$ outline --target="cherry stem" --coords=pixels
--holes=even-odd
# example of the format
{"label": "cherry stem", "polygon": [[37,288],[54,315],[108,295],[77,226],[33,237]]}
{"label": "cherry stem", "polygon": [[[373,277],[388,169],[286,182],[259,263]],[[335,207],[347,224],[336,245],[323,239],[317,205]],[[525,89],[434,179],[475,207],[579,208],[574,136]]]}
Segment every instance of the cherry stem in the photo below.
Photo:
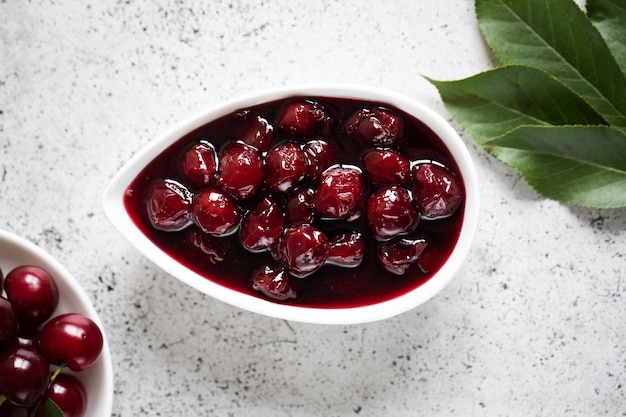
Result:
{"label": "cherry stem", "polygon": [[0,393],[0,405],[2,405],[6,400],[7,399],[6,396]]}
{"label": "cherry stem", "polygon": [[[61,361],[58,366],[52,374],[50,378],[50,382],[48,386],[49,387],[54,381],[61,372],[66,366],[66,362]],[[37,411],[42,405],[42,401],[40,399],[33,409],[29,417],[34,417]],[[0,399],[2,399],[2,394],[0,394]],[[0,403],[1,405],[1,400]]]}

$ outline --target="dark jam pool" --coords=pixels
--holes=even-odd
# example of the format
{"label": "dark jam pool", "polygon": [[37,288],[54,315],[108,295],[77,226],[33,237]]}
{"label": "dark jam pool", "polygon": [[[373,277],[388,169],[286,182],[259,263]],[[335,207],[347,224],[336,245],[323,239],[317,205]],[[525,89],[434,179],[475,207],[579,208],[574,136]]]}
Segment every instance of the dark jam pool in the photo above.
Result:
{"label": "dark jam pool", "polygon": [[[165,179],[171,179],[186,185],[193,195],[201,191],[186,183],[181,171],[181,157],[191,146],[201,141],[211,142],[219,155],[225,146],[239,138],[239,133],[249,121],[261,117],[270,122],[274,135],[272,147],[285,142],[303,143],[312,138],[322,138],[335,147],[338,163],[362,167],[362,155],[373,147],[362,143],[346,133],[346,121],[359,110],[383,107],[397,113],[404,121],[404,133],[401,142],[393,147],[411,161],[435,161],[455,173],[463,184],[457,165],[438,136],[417,119],[387,104],[360,100],[322,97],[293,97],[288,99],[260,104],[229,114],[210,122],[179,139],[144,168],[132,183],[125,194],[125,207],[137,227],[155,244],[177,261],[209,280],[236,291],[270,300],[266,295],[252,288],[251,275],[255,269],[274,261],[269,251],[251,252],[242,247],[238,231],[224,237],[212,237],[223,250],[225,257],[221,262],[213,263],[196,251],[191,250],[183,244],[183,235],[191,228],[198,228],[193,223],[184,230],[173,232],[161,231],[153,227],[147,213],[147,193],[153,183]],[[402,238],[423,238],[429,243],[426,252],[437,253],[434,270],[425,273],[418,265],[411,266],[404,275],[391,274],[382,266],[377,255],[381,243],[374,238],[366,223],[365,201],[376,188],[364,173],[365,182],[359,214],[356,219],[343,219],[324,220],[317,215],[311,224],[329,236],[341,231],[356,231],[361,233],[366,243],[366,254],[359,267],[349,268],[326,264],[314,273],[303,278],[289,277],[298,297],[276,302],[307,307],[326,308],[355,307],[379,303],[409,292],[427,281],[448,258],[460,234],[464,201],[451,216],[435,220],[421,219],[415,230]],[[308,139],[290,137],[278,128],[278,117],[285,105],[301,101],[313,102],[322,106],[329,117],[330,123],[310,134]],[[243,214],[249,211],[267,191],[262,187],[255,197],[238,203]],[[278,193],[271,193],[284,206],[287,197]],[[310,180],[304,184],[316,188],[316,180]]]}

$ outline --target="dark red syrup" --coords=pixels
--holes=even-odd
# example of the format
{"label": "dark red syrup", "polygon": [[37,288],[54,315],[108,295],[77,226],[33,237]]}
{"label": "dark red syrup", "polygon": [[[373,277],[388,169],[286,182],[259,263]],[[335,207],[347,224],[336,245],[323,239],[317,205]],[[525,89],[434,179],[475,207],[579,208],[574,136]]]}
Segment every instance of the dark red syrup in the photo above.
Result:
{"label": "dark red syrup", "polygon": [[[346,123],[358,110],[382,107],[399,114],[405,124],[401,141],[388,146],[404,155],[413,165],[417,161],[431,161],[444,166],[456,175],[463,186],[458,167],[440,138],[422,122],[414,117],[386,104],[361,100],[323,97],[294,97],[288,99],[252,106],[214,120],[182,137],[146,166],[127,189],[124,201],[127,212],[139,229],[155,244],[177,261],[199,274],[218,284],[242,293],[280,303],[306,307],[337,308],[358,307],[383,302],[413,290],[427,281],[448,258],[456,243],[461,229],[464,200],[451,216],[434,220],[422,218],[414,230],[397,238],[425,240],[428,244],[424,254],[431,250],[421,268],[418,261],[408,267],[403,275],[392,274],[382,266],[378,256],[380,246],[384,243],[374,238],[366,222],[366,199],[381,185],[372,183],[366,179],[359,207],[360,213],[345,219],[324,220],[317,214],[311,224],[331,238],[341,232],[358,232],[363,236],[366,247],[365,257],[359,266],[351,268],[327,264],[305,278],[288,277],[298,296],[284,300],[272,300],[263,293],[253,289],[251,278],[254,271],[266,264],[277,265],[270,251],[252,252],[242,247],[239,230],[227,236],[209,238],[217,245],[216,253],[204,256],[198,251],[189,250],[184,241],[192,231],[199,237],[203,234],[193,222],[181,231],[161,231],[153,227],[147,212],[147,194],[153,183],[167,179],[184,184],[193,195],[204,190],[187,183],[181,171],[181,161],[187,149],[201,142],[212,144],[218,156],[227,145],[244,136],[250,137],[250,126],[256,123],[262,126],[263,134],[271,130],[271,145],[258,151],[264,156],[273,148],[282,143],[290,142],[302,145],[312,139],[323,139],[333,146],[339,164],[362,167],[362,156],[376,146],[358,140],[346,133]],[[279,127],[279,116],[284,107],[293,102],[312,102],[324,109],[327,119],[317,121],[315,130],[308,134],[283,132]],[[268,194],[285,208],[290,193],[278,193],[269,186],[261,186],[252,198],[236,201],[243,215],[252,208]],[[315,190],[317,178],[306,178],[297,187],[309,186]],[[218,181],[210,187],[220,187]]]}

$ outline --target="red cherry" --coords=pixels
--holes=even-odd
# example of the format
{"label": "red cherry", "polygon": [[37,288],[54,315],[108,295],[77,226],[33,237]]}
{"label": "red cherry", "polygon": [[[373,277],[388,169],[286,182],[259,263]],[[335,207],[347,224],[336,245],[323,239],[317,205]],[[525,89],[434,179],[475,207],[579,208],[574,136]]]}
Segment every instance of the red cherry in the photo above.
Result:
{"label": "red cherry", "polygon": [[263,163],[262,157],[257,149],[249,145],[241,143],[232,143],[223,150],[220,161],[220,172],[218,181],[222,189],[228,192],[236,198],[240,200],[244,200],[252,197],[263,183],[265,178]]}
{"label": "red cherry", "polygon": [[199,189],[204,188],[213,184],[215,180],[215,175],[217,171],[218,165],[217,155],[214,147],[210,142],[202,141],[193,145],[187,150],[183,156],[181,163],[182,172],[185,179],[191,186]]}
{"label": "red cherry", "polygon": [[54,380],[51,382],[43,396],[34,414],[30,414],[36,417],[45,417],[45,410],[44,403],[49,400],[55,403],[62,412],[64,417],[84,417],[87,406],[87,393],[81,381],[73,375],[65,373],[59,373]]}
{"label": "red cherry", "polygon": [[304,146],[302,150],[308,164],[307,178],[311,179],[315,178],[332,165],[337,164],[338,158],[336,149],[326,141],[319,139],[309,140]]}
{"label": "red cherry", "polygon": [[360,202],[363,186],[363,180],[361,171],[356,166],[334,166],[329,168],[321,174],[314,198],[314,205],[316,210],[323,218],[344,219],[350,217],[356,213]]}
{"label": "red cherry", "polygon": [[59,294],[57,286],[54,280],[50,274],[42,268],[35,266],[19,266],[9,272],[5,278],[4,287],[7,297],[11,304],[18,318],[20,328],[24,330],[35,328],[51,317],[58,304]]}
{"label": "red cherry", "polygon": [[330,119],[324,109],[319,103],[307,100],[303,101],[298,101],[289,103],[284,106],[278,118],[278,128],[287,135],[294,138],[302,138],[309,137],[320,130],[324,132],[329,131]]}
{"label": "red cherry", "polygon": [[383,243],[380,247],[378,254],[380,262],[387,271],[397,275],[403,275],[414,265],[419,261],[420,256],[428,244],[422,239],[401,239],[397,241]]}
{"label": "red cherry", "polygon": [[156,229],[170,232],[182,230],[191,223],[190,214],[190,210],[192,199],[192,194],[185,186],[176,181],[169,179],[163,179],[154,183],[149,190],[147,196],[146,205],[148,217],[152,225]]}
{"label": "red cherry", "polygon": [[292,275],[302,278],[311,274],[319,269],[323,266],[327,259],[329,251],[329,243],[327,238],[322,231],[310,225],[301,225],[286,229],[279,243],[276,253],[280,261],[282,261]]}
{"label": "red cherry", "polygon": [[0,391],[6,398],[12,404],[19,407],[30,407],[42,396],[46,389],[50,380],[49,364],[41,354],[34,349],[22,346],[18,344],[14,344],[10,347],[5,349],[0,352]]}
{"label": "red cherry", "polygon": [[363,156],[363,167],[365,172],[373,183],[377,185],[405,185],[410,178],[410,167],[408,159],[398,152],[391,149],[376,148],[369,151]]}
{"label": "red cherry", "polygon": [[285,193],[290,191],[304,180],[308,171],[308,165],[303,153],[297,145],[292,143],[283,143],[269,151],[265,158],[266,166],[266,182],[274,191]]}
{"label": "red cherry", "polygon": [[293,226],[304,224],[309,224],[313,222],[315,215],[314,202],[314,195],[315,193],[313,189],[306,187],[301,187],[294,191],[289,197],[286,204],[286,213],[289,224]]}
{"label": "red cherry", "polygon": [[383,188],[373,193],[368,200],[367,205],[367,224],[370,230],[377,240],[387,240],[399,235],[408,233],[414,230],[418,223],[419,219],[419,215],[413,206],[411,196],[408,190],[401,187],[392,186]]}
{"label": "red cherry", "polygon": [[244,125],[240,132],[236,134],[236,138],[249,145],[254,147],[262,152],[268,151],[274,141],[275,134],[273,126],[264,118],[258,115],[257,117],[246,120]]}
{"label": "red cherry", "polygon": [[17,316],[11,303],[5,297],[0,297],[0,349],[1,349],[13,343],[16,339],[18,334],[19,328]]}
{"label": "red cherry", "polygon": [[78,372],[87,369],[93,365],[100,356],[103,348],[103,335],[98,325],[89,318],[83,315],[75,313],[68,313],[54,317],[43,326],[39,337],[38,348],[42,355],[50,364],[57,365],[65,364],[73,371]]}
{"label": "red cherry", "polygon": [[297,294],[285,268],[279,265],[262,265],[253,271],[252,276],[252,286],[254,290],[261,292],[270,298],[281,301],[289,299],[296,298]]}
{"label": "red cherry", "polygon": [[228,194],[220,190],[214,189],[208,189],[196,195],[193,200],[192,211],[195,222],[204,232],[214,236],[225,236],[234,232],[238,226],[241,219],[240,211],[232,197]]}
{"label": "red cherry", "polygon": [[350,268],[359,266],[364,258],[366,253],[366,244],[361,234],[353,231],[339,234],[330,241],[330,248],[327,263]]}
{"label": "red cherry", "polygon": [[414,203],[421,215],[425,219],[435,219],[449,217],[456,211],[463,201],[463,189],[460,181],[456,175],[446,167],[432,163],[419,163],[414,166],[412,170],[414,183],[413,193]]}
{"label": "red cherry", "polygon": [[242,245],[247,249],[254,252],[259,251],[266,250],[276,245],[282,233],[284,227],[285,219],[284,213],[281,207],[275,200],[270,197],[265,197],[249,212],[244,217],[241,226],[240,235]]}
{"label": "red cherry", "polygon": [[404,122],[401,116],[390,110],[382,107],[375,107],[375,108],[359,110],[350,117],[345,127],[346,133],[355,137],[365,144],[377,146],[393,146],[397,144],[401,141],[404,131]]}
{"label": "red cherry", "polygon": [[226,252],[217,240],[217,238],[204,233],[196,227],[191,227],[186,229],[182,238],[186,253],[192,256],[200,261],[200,263],[206,263],[213,265],[220,263],[226,259]]}

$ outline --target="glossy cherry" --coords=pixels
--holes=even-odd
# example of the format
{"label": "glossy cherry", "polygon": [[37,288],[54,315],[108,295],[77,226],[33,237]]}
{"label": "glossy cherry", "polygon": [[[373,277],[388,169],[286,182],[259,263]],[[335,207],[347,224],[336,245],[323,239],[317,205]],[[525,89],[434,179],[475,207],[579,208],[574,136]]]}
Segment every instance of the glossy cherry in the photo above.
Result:
{"label": "glossy cherry", "polygon": [[329,253],[327,263],[336,265],[338,266],[351,268],[359,266],[363,260],[365,256],[367,248],[363,237],[361,233],[353,231],[338,234],[331,239]]}
{"label": "glossy cherry", "polygon": [[193,200],[192,209],[193,217],[195,222],[200,228],[204,232],[214,236],[225,236],[234,232],[239,225],[241,218],[241,213],[235,201],[229,194],[217,189],[208,189],[196,195]]}
{"label": "glossy cherry", "polygon": [[283,107],[278,117],[278,128],[287,135],[294,138],[306,138],[318,132],[327,132],[330,126],[331,120],[322,105],[317,102],[308,100],[296,101],[288,103]]}
{"label": "glossy cherry", "polygon": [[176,231],[181,230],[188,226],[191,222],[190,209],[193,197],[191,192],[182,184],[176,181],[167,179],[154,182],[148,191],[146,199],[146,206],[149,221],[155,229],[166,231]]}
{"label": "glossy cherry", "polygon": [[45,392],[34,414],[34,417],[45,417],[44,402],[50,400],[56,404],[62,412],[64,417],[84,417],[87,407],[88,400],[86,391],[82,382],[75,375],[64,373],[59,373],[51,383]]}
{"label": "glossy cherry", "polygon": [[204,188],[213,185],[218,168],[218,163],[216,151],[214,147],[210,142],[205,141],[201,141],[192,145],[185,153],[181,161],[181,169],[186,183],[197,189]]}
{"label": "glossy cherry", "polygon": [[275,191],[283,193],[289,192],[304,180],[308,171],[308,167],[306,159],[299,146],[293,143],[288,142],[277,146],[268,152],[265,158],[266,168],[266,183]]}
{"label": "glossy cherry", "polygon": [[92,366],[100,356],[103,348],[103,335],[98,325],[89,318],[83,315],[75,313],[68,313],[54,317],[44,325],[39,336],[38,349],[46,360],[51,364],[58,365],[64,364],[73,371],[80,372]]}
{"label": "glossy cherry", "polygon": [[304,224],[309,224],[313,222],[315,217],[314,199],[315,191],[308,187],[302,187],[293,191],[293,192],[288,198],[286,204],[286,212],[288,224],[294,226]]}
{"label": "glossy cherry", "polygon": [[275,265],[261,265],[254,270],[251,277],[253,289],[261,292],[271,299],[283,301],[284,300],[295,298],[297,297],[297,293],[284,266],[273,264]]}
{"label": "glossy cherry", "polygon": [[241,224],[240,237],[242,245],[247,249],[254,252],[261,251],[269,249],[277,244],[283,231],[285,220],[285,216],[282,207],[272,198],[268,196],[259,201],[244,217]]}
{"label": "glossy cherry", "polygon": [[348,120],[345,126],[345,130],[347,134],[352,136],[363,143],[368,145],[379,146],[393,146],[399,144],[402,139],[404,132],[404,121],[402,116],[391,110],[383,107],[374,107],[369,109],[362,109],[354,113]]}
{"label": "glossy cherry", "polygon": [[58,304],[59,296],[58,288],[52,276],[45,270],[36,266],[23,265],[15,268],[8,273],[5,279],[4,286],[7,298],[11,303],[19,321],[20,326],[23,330],[34,328],[38,326],[51,317]]}
{"label": "glossy cherry", "polygon": [[19,329],[18,319],[11,303],[5,297],[0,297],[0,349],[6,347],[14,342],[17,337]]}
{"label": "glossy cherry", "polygon": [[309,275],[321,268],[327,260],[330,247],[326,235],[320,230],[310,225],[300,225],[286,229],[278,245],[276,253],[278,258],[287,268],[292,275],[299,277],[304,277]]}
{"label": "glossy cherry", "polygon": [[368,200],[367,205],[367,224],[372,234],[379,240],[388,240],[396,236],[408,233],[414,230],[419,221],[419,215],[413,205],[410,193],[405,188],[393,186],[383,188],[373,193]]}
{"label": "glossy cherry", "polygon": [[308,164],[308,168],[307,177],[310,179],[316,178],[320,174],[329,167],[338,163],[338,159],[337,150],[325,140],[319,139],[314,139],[305,143],[302,150]]}
{"label": "glossy cherry", "polygon": [[410,239],[404,238],[396,241],[386,242],[380,246],[378,254],[380,262],[385,269],[395,275],[403,275],[412,267],[418,263],[420,256],[428,244],[424,239]]}
{"label": "glossy cherry", "polygon": [[219,163],[220,167],[218,182],[221,188],[233,195],[236,199],[243,200],[248,199],[255,195],[258,189],[263,183],[265,178],[263,162],[261,155],[257,149],[249,145],[241,143],[231,143],[223,149]]}
{"label": "glossy cherry", "polygon": [[5,349],[0,352],[0,391],[10,403],[19,407],[30,407],[42,396],[46,389],[50,380],[49,364],[45,359],[37,350],[23,346],[19,344],[14,344],[10,347]]}
{"label": "glossy cherry", "polygon": [[244,121],[243,127],[235,134],[236,138],[249,145],[254,147],[262,152],[269,150],[275,139],[275,133],[273,125],[265,118],[260,116],[248,118]]}
{"label": "glossy cherry", "polygon": [[431,220],[448,217],[456,211],[463,201],[463,189],[460,181],[456,175],[446,167],[433,163],[421,163],[415,165],[412,170],[414,186],[413,187],[413,193],[414,203],[423,218]]}
{"label": "glossy cherry", "polygon": [[362,158],[364,171],[375,185],[406,185],[410,179],[410,165],[408,159],[399,152],[391,149],[376,148],[367,152]]}
{"label": "glossy cherry", "polygon": [[349,166],[333,166],[324,171],[320,176],[319,183],[314,196],[314,206],[317,212],[324,218],[343,219],[353,216],[358,210],[362,195],[364,185],[362,173],[360,169],[354,166]]}

